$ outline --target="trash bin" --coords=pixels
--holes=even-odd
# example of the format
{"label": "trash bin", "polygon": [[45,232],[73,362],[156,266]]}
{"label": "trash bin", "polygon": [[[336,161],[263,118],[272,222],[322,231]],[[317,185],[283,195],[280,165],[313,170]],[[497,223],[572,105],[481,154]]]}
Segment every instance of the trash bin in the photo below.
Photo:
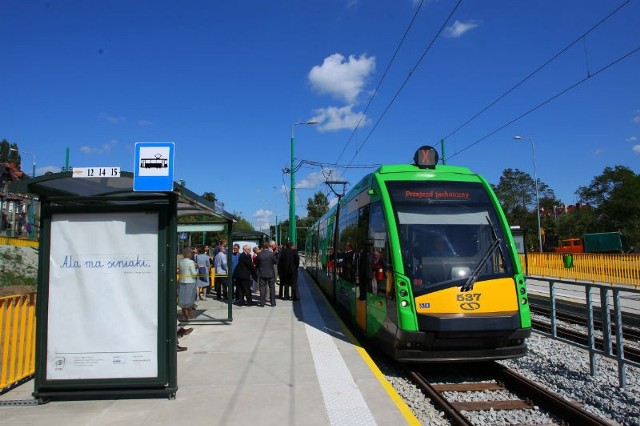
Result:
{"label": "trash bin", "polygon": [[573,255],[571,254],[563,254],[563,263],[565,268],[572,268],[573,266]]}

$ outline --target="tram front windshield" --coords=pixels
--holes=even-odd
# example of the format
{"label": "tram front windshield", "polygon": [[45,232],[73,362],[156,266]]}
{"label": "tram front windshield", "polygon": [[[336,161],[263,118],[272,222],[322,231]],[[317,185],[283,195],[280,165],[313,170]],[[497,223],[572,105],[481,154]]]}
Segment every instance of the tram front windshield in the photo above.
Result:
{"label": "tram front windshield", "polygon": [[478,183],[452,182],[399,181],[387,183],[393,206],[398,230],[405,273],[411,281],[415,294],[420,294],[421,290],[427,291],[437,285],[464,283],[473,274],[478,281],[503,276],[512,272],[512,268],[498,216],[484,187]]}

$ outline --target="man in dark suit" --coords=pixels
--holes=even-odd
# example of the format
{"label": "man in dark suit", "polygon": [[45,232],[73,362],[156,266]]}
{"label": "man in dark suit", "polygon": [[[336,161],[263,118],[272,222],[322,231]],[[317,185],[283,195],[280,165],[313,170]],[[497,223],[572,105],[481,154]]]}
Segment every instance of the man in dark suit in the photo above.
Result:
{"label": "man in dark suit", "polygon": [[258,278],[258,282],[260,290],[260,302],[259,306],[264,306],[266,299],[267,287],[269,288],[271,305],[272,307],[276,307],[275,288],[276,275],[274,266],[278,265],[278,260],[276,256],[269,248],[269,244],[265,243],[262,250],[256,255],[255,261]]}
{"label": "man in dark suit", "polygon": [[257,277],[256,271],[252,261],[251,249],[250,245],[244,245],[241,253],[238,257],[238,262],[233,273],[233,277],[237,285],[239,296],[236,303],[241,306],[244,305],[250,306],[254,304],[252,300],[251,283],[252,277],[255,281]]}
{"label": "man in dark suit", "polygon": [[[278,267],[278,271],[280,275],[280,287],[284,292],[280,291],[279,298],[287,300],[290,300],[290,290],[293,284],[293,280],[296,275],[299,264],[299,257],[297,251],[294,247],[293,243],[290,242],[281,249]],[[294,299],[297,299],[297,290],[293,295]]]}

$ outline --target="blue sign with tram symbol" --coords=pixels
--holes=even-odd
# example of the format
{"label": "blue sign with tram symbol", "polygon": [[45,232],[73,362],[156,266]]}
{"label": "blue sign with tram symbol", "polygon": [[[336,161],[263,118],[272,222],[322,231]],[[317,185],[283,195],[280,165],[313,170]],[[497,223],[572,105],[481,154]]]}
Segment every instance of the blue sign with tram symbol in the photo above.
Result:
{"label": "blue sign with tram symbol", "polygon": [[133,187],[133,191],[173,191],[174,162],[175,144],[172,142],[136,142],[135,147],[134,180]]}

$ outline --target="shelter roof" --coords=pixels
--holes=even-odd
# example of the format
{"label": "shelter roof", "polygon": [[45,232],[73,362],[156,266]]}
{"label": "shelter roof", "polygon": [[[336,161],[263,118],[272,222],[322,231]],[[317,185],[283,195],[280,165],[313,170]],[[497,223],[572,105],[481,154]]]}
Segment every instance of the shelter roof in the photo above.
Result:
{"label": "shelter roof", "polygon": [[223,209],[220,204],[215,204],[189,190],[176,182],[173,183],[173,191],[169,192],[158,191],[133,191],[133,172],[121,172],[119,177],[74,178],[71,172],[61,172],[10,183],[8,187],[9,192],[34,194],[43,199],[48,199],[52,204],[65,205],[134,205],[157,202],[157,200],[168,199],[168,193],[174,193],[178,198],[177,217],[202,215],[207,216],[208,220],[230,222],[234,221],[233,215]]}

